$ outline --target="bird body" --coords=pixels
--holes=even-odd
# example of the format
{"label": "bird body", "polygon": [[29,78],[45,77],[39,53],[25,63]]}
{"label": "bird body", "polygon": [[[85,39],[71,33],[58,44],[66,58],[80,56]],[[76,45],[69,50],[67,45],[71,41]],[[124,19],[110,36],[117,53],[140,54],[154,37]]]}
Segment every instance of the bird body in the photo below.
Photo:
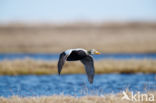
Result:
{"label": "bird body", "polygon": [[88,55],[87,52],[86,52],[82,50],[73,50],[67,58],[67,61],[71,61],[80,60],[84,58],[84,57]]}
{"label": "bird body", "polygon": [[81,48],[77,48],[75,49],[69,49],[61,53],[59,58],[58,65],[58,71],[59,75],[60,75],[62,68],[66,60],[67,61],[75,61],[79,60],[84,64],[85,68],[88,78],[89,82],[92,83],[93,83],[94,73],[94,62],[92,57],[91,54],[100,54],[99,52],[93,49],[89,51],[86,50]]}

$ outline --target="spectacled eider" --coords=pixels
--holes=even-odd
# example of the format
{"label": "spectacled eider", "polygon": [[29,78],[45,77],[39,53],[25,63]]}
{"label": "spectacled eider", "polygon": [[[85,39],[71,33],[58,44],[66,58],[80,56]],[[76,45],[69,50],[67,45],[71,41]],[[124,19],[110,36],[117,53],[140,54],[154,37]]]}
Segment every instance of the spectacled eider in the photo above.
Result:
{"label": "spectacled eider", "polygon": [[77,49],[69,49],[61,53],[59,58],[58,65],[58,74],[60,75],[62,68],[66,60],[67,61],[75,61],[79,60],[84,64],[85,68],[88,78],[89,82],[92,83],[93,83],[94,73],[94,63],[93,59],[91,55],[94,54],[100,54],[100,52],[99,52],[94,49],[92,49],[88,51],[84,49],[80,48],[75,48]]}

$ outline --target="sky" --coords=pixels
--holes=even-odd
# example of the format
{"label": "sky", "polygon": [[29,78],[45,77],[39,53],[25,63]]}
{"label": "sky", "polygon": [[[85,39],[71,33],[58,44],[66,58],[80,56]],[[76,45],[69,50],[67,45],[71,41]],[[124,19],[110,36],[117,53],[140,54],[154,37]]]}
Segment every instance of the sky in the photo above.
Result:
{"label": "sky", "polygon": [[37,21],[44,22],[52,22],[81,21],[133,21],[156,21],[156,0],[0,0],[0,22],[10,22],[17,21],[24,22],[22,21],[28,22],[26,21],[39,22]]}

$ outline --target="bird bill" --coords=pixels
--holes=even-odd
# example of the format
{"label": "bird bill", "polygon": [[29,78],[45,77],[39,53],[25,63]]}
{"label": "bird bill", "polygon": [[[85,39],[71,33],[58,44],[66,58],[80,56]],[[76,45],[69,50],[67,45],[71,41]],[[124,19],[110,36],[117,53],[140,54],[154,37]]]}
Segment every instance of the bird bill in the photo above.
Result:
{"label": "bird bill", "polygon": [[102,54],[100,52],[96,51],[95,50],[95,54],[98,54],[96,55]]}

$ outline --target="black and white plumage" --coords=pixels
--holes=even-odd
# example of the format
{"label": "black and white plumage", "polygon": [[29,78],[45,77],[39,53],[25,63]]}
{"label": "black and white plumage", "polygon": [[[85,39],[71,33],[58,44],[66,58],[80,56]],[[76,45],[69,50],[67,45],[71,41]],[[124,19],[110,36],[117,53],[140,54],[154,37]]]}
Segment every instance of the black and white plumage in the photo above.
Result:
{"label": "black and white plumage", "polygon": [[66,61],[75,61],[79,60],[84,64],[86,73],[87,73],[88,79],[90,83],[93,83],[94,76],[95,72],[94,67],[94,61],[91,55],[92,54],[100,54],[99,52],[94,49],[93,49],[89,51],[88,51],[84,49],[78,48],[76,49],[69,49],[61,53],[59,58],[58,65],[58,74],[60,75],[62,69],[65,62]]}

